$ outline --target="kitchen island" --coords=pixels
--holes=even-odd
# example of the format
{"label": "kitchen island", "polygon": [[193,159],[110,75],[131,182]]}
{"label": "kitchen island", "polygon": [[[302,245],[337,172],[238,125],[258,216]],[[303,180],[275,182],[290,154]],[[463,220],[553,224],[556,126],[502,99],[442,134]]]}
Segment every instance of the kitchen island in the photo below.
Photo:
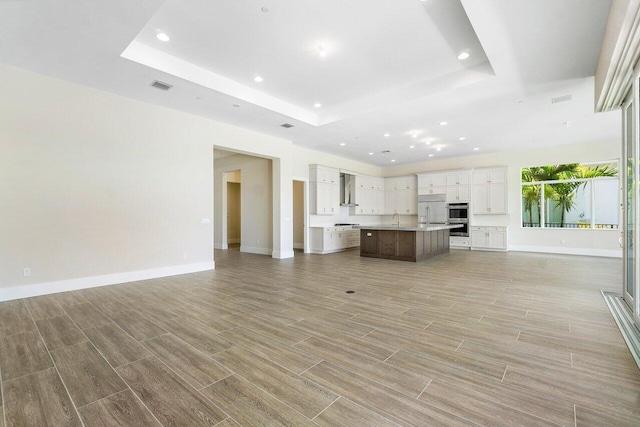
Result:
{"label": "kitchen island", "polygon": [[360,256],[417,262],[442,254],[449,252],[449,230],[462,226],[457,224],[421,225],[415,226],[401,226],[385,225],[377,226],[365,225],[352,227],[360,229]]}

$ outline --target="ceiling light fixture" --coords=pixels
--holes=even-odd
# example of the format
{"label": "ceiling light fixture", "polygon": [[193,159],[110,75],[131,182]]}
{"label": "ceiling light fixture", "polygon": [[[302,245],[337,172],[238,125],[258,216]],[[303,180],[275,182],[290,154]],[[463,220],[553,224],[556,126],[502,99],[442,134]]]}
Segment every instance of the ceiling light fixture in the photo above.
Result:
{"label": "ceiling light fixture", "polygon": [[415,145],[410,145],[409,148],[411,149],[415,148]]}
{"label": "ceiling light fixture", "polygon": [[478,151],[481,149],[477,147],[472,149],[474,150],[472,151]]}
{"label": "ceiling light fixture", "polygon": [[389,133],[386,133],[382,136],[387,137],[391,136],[390,135]]}
{"label": "ceiling light fixture", "polygon": [[432,157],[435,155],[433,154],[429,154],[428,157]]}
{"label": "ceiling light fixture", "polygon": [[369,152],[369,154],[370,156],[374,154],[373,152]]}
{"label": "ceiling light fixture", "polygon": [[459,140],[462,141],[466,139],[466,137],[460,137]]}
{"label": "ceiling light fixture", "polygon": [[266,7],[262,7],[261,10],[263,13],[268,13],[269,11],[270,10]]}
{"label": "ceiling light fixture", "polygon": [[437,147],[436,149],[437,151],[441,151],[442,147]]}
{"label": "ceiling light fixture", "polygon": [[324,58],[327,56],[327,52],[324,46],[323,45],[319,45],[317,49],[318,55],[319,57]]}
{"label": "ceiling light fixture", "polygon": [[439,123],[440,126],[444,126],[448,124],[448,122],[444,121],[443,121]]}
{"label": "ceiling light fixture", "polygon": [[347,144],[343,142],[343,143],[338,144],[341,146],[345,146]]}
{"label": "ceiling light fixture", "polygon": [[470,54],[467,52],[461,52],[457,57],[457,59],[461,60],[465,60],[465,59],[469,58]]}
{"label": "ceiling light fixture", "polygon": [[315,103],[314,106],[314,108],[320,108],[323,106],[319,103]]}
{"label": "ceiling light fixture", "polygon": [[396,160],[394,159],[392,159],[391,162],[396,162]]}
{"label": "ceiling light fixture", "polygon": [[259,83],[263,82],[263,78],[262,77],[258,75],[259,76],[255,76],[254,79],[255,82]]}
{"label": "ceiling light fixture", "polygon": [[156,37],[159,41],[166,42],[170,41],[170,37],[165,33],[160,33],[156,34]]}

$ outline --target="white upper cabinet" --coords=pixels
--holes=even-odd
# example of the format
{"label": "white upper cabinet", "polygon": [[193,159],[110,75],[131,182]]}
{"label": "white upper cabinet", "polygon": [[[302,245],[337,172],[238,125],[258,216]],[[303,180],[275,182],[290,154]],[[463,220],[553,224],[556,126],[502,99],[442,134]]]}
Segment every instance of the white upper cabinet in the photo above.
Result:
{"label": "white upper cabinet", "polygon": [[385,214],[390,215],[397,213],[401,215],[417,215],[417,177],[414,175],[400,177],[388,178],[385,179]]}
{"label": "white upper cabinet", "polygon": [[446,194],[447,178],[447,172],[439,172],[437,173],[427,173],[418,175],[418,195],[437,194]]}
{"label": "white upper cabinet", "polygon": [[457,171],[446,173],[446,201],[451,203],[462,202],[469,202],[471,199],[471,171]]}
{"label": "white upper cabinet", "polygon": [[338,169],[317,165],[310,165],[310,208],[311,214],[320,215],[333,215],[338,213],[340,209],[340,175]]}
{"label": "white upper cabinet", "polygon": [[481,169],[472,171],[472,210],[474,214],[508,214],[507,181],[507,168],[493,168],[491,169]]}
{"label": "white upper cabinet", "polygon": [[365,175],[356,175],[352,190],[355,196],[354,201],[359,205],[350,207],[350,215],[380,215],[384,214],[384,179]]}

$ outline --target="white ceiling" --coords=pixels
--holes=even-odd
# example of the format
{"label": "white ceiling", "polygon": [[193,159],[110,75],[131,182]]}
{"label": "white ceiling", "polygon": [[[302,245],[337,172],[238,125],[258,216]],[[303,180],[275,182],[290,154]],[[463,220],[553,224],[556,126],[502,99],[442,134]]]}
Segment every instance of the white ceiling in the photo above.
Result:
{"label": "white ceiling", "polygon": [[[193,0],[112,0],[108,2],[78,2],[67,0],[0,1],[0,62],[291,140],[296,144],[381,166],[454,156],[618,138],[620,134],[619,112],[593,114],[593,77],[611,0],[303,0],[219,0],[208,2]],[[174,86],[166,93],[149,86],[156,79]],[[571,101],[551,105],[551,97],[573,94]],[[163,43],[155,37],[161,31],[172,39]],[[456,59],[463,50],[471,55],[465,60]],[[282,129],[282,123],[293,123],[294,128]],[[258,74],[265,79],[261,84],[253,80]]]}

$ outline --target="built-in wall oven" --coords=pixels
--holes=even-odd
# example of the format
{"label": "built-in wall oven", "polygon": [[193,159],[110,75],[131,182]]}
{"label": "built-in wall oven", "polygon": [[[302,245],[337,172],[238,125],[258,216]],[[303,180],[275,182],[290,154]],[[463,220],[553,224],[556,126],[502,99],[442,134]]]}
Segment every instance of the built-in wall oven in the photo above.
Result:
{"label": "built-in wall oven", "polygon": [[469,207],[468,203],[448,203],[447,206],[447,216],[448,214],[447,222],[451,224],[460,224],[462,227],[455,228],[450,230],[450,236],[469,237],[469,231],[468,227],[469,219],[468,215],[469,213]]}

